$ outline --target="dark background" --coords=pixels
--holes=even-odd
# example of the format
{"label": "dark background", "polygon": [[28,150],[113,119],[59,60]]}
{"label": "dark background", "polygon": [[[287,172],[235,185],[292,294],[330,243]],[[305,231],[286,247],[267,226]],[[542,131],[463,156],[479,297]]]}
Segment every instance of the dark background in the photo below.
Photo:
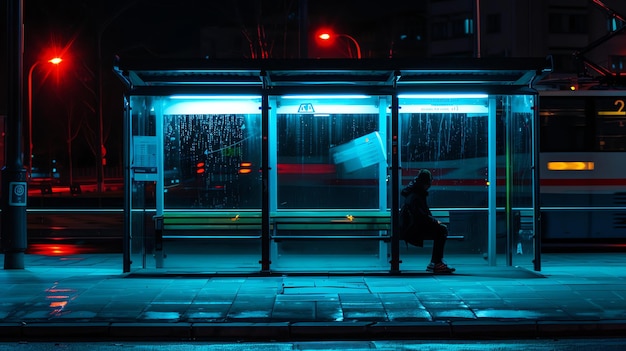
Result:
{"label": "dark background", "polygon": [[[350,42],[336,43],[321,43],[314,37],[323,28],[330,28],[337,33],[347,33],[358,38],[364,57],[389,57],[395,44],[396,55],[420,56],[425,54],[420,42],[403,43],[407,38],[424,37],[417,34],[423,27],[425,1],[389,1],[376,5],[359,1],[246,0],[224,1],[189,0],[61,0],[25,0],[24,5],[24,103],[27,103],[27,79],[29,68],[39,61],[32,74],[33,128],[33,165],[43,171],[53,166],[63,170],[69,168],[70,142],[73,167],[78,174],[80,168],[94,168],[97,161],[97,138],[98,128],[97,101],[99,50],[103,75],[103,136],[106,149],[107,168],[120,167],[122,160],[122,125],[123,87],[112,72],[114,58],[186,58],[209,59],[248,58],[301,58],[348,57],[355,55]],[[6,115],[7,83],[0,86],[0,115]],[[2,55],[0,79],[5,82],[7,55]],[[57,67],[46,62],[57,55],[64,60]],[[28,150],[28,129],[25,123],[24,151]],[[2,48],[6,47],[6,26],[2,26]],[[6,20],[6,3],[0,10],[0,16]],[[23,118],[27,124],[27,109],[25,105]],[[307,29],[308,35],[303,38],[299,33]],[[306,15],[300,12],[300,7],[307,8]]]}

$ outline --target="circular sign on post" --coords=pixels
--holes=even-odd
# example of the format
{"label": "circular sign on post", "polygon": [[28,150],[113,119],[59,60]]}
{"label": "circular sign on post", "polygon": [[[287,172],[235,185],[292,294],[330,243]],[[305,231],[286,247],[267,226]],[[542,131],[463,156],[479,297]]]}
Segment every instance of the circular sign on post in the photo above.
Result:
{"label": "circular sign on post", "polygon": [[27,192],[27,182],[10,182],[9,185],[10,196],[9,203],[10,206],[26,206]]}

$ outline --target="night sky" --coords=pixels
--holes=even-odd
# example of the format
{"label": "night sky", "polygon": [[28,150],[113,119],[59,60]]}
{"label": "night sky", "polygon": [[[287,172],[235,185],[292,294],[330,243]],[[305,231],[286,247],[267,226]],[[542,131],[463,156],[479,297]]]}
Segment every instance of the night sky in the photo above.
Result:
{"label": "night sky", "polygon": [[[251,51],[225,52],[218,42],[212,49],[205,48],[206,36],[221,28],[234,28],[235,40],[241,40],[247,48],[243,32],[256,39],[258,24],[265,28],[270,58],[299,58],[299,7],[302,0],[248,0],[220,1],[198,0],[24,0],[25,49],[24,56],[24,80],[33,62],[42,61],[33,72],[33,118],[34,152],[42,160],[67,158],[67,143],[71,139],[75,151],[73,156],[75,165],[92,165],[94,161],[93,142],[97,118],[93,110],[97,105],[94,92],[97,85],[97,36],[101,33],[104,97],[105,134],[109,165],[121,163],[121,150],[115,148],[121,145],[122,87],[111,71],[114,55],[124,58],[231,58],[252,57]],[[362,1],[308,0],[308,24],[309,38],[307,54],[311,57],[346,57],[345,46],[342,52],[326,52],[311,39],[319,28],[324,27],[359,38],[364,57],[386,57],[390,44],[403,28],[398,28],[398,16],[410,22],[422,13],[420,8],[426,5],[419,1],[390,1],[374,6]],[[0,115],[6,114],[7,85],[3,84],[0,90]],[[0,62],[1,69],[0,76],[4,82],[7,69],[7,55],[3,55]],[[58,55],[64,57],[62,64],[55,66],[45,63],[50,57]],[[2,44],[6,48],[6,26],[2,26]],[[6,19],[6,5],[0,9],[2,18]]]}

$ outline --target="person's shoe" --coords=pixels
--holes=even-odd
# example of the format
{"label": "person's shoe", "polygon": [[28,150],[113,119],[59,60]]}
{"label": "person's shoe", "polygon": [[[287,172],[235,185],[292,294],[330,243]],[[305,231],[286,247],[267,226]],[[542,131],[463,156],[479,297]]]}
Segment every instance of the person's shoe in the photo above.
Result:
{"label": "person's shoe", "polygon": [[432,262],[427,266],[426,270],[433,273],[438,274],[448,274],[452,273],[457,269],[448,266],[448,265],[442,262],[436,264]]}

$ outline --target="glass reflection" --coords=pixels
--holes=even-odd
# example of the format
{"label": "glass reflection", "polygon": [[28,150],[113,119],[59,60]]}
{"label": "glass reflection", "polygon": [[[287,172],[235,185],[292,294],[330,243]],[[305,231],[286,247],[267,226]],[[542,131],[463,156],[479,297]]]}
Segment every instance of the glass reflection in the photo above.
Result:
{"label": "glass reflection", "polygon": [[164,200],[166,208],[205,208],[209,209],[260,208],[260,175],[258,171],[261,162],[260,149],[260,121],[258,116],[239,114],[184,114],[184,115],[164,115],[164,180],[166,191]]}
{"label": "glass reflection", "polygon": [[487,118],[488,114],[487,107],[488,103],[486,97],[470,97],[472,98],[400,99],[400,160],[402,171],[402,181],[401,188],[407,185],[416,175],[421,168],[428,168],[434,176],[433,190],[428,202],[434,207],[474,207],[487,205],[487,153],[488,137]]}
{"label": "glass reflection", "polygon": [[302,97],[298,99],[294,97],[284,97],[279,100],[279,109],[276,119],[277,141],[277,209],[307,208],[312,209],[337,209],[341,208],[362,209],[378,209],[380,204],[379,186],[381,180],[385,175],[381,173],[380,164],[386,165],[386,158],[383,145],[384,136],[380,132],[380,118],[377,97],[347,96],[334,99],[325,99],[321,96]]}

